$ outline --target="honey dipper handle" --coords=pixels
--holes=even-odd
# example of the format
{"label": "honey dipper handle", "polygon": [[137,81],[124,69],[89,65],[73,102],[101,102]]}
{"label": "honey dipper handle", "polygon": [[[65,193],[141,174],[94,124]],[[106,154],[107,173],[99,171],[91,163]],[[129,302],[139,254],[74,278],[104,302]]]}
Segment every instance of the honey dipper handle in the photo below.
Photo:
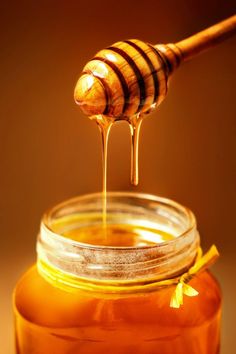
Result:
{"label": "honey dipper handle", "polygon": [[182,59],[185,61],[190,59],[196,55],[221,42],[236,33],[236,15],[233,15],[225,20],[206,29],[202,31],[183,40],[178,42],[175,44],[180,50],[182,54]]}

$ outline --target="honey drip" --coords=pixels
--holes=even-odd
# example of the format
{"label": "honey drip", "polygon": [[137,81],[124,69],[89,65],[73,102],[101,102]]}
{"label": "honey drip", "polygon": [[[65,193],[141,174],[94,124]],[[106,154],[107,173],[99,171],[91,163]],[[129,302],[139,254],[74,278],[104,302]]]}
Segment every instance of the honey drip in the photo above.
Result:
{"label": "honey drip", "polygon": [[[106,228],[106,218],[107,208],[107,165],[108,145],[110,130],[112,126],[115,122],[115,120],[111,118],[104,115],[98,115],[90,118],[94,119],[98,125],[101,134],[102,146],[102,169],[103,173],[102,182],[102,192],[103,196],[102,215],[102,220],[104,231]],[[130,128],[131,140],[131,183],[136,186],[138,185],[139,179],[138,154],[139,150],[139,140],[141,124],[143,119],[140,115],[135,116],[131,117],[127,120]]]}
{"label": "honey drip", "polygon": [[129,121],[131,136],[131,183],[136,186],[138,185],[139,179],[138,157],[139,149],[139,138],[142,119],[140,116],[136,116],[129,120]]}
{"label": "honey drip", "polygon": [[99,127],[101,133],[102,145],[102,169],[103,173],[102,184],[102,192],[103,196],[102,201],[103,201],[102,212],[102,222],[105,235],[106,235],[106,221],[107,201],[107,157],[108,143],[110,130],[113,123],[112,121],[106,119],[106,117],[100,115],[96,117],[96,121]]}

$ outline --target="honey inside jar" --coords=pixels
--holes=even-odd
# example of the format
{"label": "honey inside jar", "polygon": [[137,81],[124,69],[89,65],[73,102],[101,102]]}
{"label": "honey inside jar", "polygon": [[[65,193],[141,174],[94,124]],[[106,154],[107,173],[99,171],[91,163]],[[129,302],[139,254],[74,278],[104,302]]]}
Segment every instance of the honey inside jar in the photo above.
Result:
{"label": "honey inside jar", "polygon": [[137,225],[123,225],[115,224],[111,225],[107,224],[106,227],[106,237],[104,237],[104,231],[101,225],[95,226],[89,226],[76,230],[71,230],[63,232],[63,236],[68,237],[69,239],[84,243],[84,244],[101,246],[118,247],[132,247],[153,246],[159,243],[167,241],[174,239],[174,236],[164,231],[154,229]]}
{"label": "honey inside jar", "polygon": [[[166,279],[183,272],[193,263],[199,243],[198,236],[190,213],[176,203],[164,199],[146,198],[129,193],[108,196],[108,205],[106,239],[103,235],[103,227],[101,215],[96,209],[102,209],[102,196],[99,205],[93,195],[81,200],[70,201],[65,205],[57,207],[44,218],[38,242],[38,267],[34,266],[22,277],[15,290],[15,311],[17,354],[45,354],[50,353],[65,354],[69,353],[98,354],[102,353],[125,354],[196,354],[217,354],[219,350],[221,296],[217,282],[208,271],[202,271],[188,283],[200,293],[195,297],[185,296],[183,306],[177,309],[170,307],[170,301],[175,285],[154,288],[149,288],[154,279]],[[116,214],[111,211],[120,210]]]}

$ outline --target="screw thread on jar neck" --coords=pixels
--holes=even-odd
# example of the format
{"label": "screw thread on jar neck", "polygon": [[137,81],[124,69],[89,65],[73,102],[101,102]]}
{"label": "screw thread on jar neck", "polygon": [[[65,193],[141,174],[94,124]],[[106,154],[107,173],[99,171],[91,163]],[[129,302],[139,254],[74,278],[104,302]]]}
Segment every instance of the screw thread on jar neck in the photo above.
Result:
{"label": "screw thread on jar neck", "polygon": [[140,226],[144,229],[159,230],[174,235],[171,240],[163,242],[157,242],[150,245],[133,246],[127,247],[97,245],[80,242],[72,238],[65,237],[65,232],[73,230],[77,232],[82,228],[102,224],[102,194],[91,194],[74,198],[56,206],[47,212],[42,219],[40,232],[37,243],[38,267],[42,276],[50,277],[50,271],[54,270],[54,277],[61,276],[60,282],[66,281],[70,287],[75,287],[78,279],[78,285],[82,278],[88,282],[130,282],[145,283],[171,278],[184,272],[191,266],[195,259],[199,245],[199,235],[196,228],[196,219],[190,210],[171,200],[146,194],[119,192],[112,192],[107,194],[107,220],[108,226],[114,223],[129,227],[135,227]]}

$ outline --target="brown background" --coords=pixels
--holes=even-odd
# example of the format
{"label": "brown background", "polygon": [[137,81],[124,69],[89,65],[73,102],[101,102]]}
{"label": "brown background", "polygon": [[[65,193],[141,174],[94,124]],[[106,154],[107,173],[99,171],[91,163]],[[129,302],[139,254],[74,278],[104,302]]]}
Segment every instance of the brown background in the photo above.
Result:
{"label": "brown background", "polygon": [[[153,43],[177,41],[235,13],[234,1],[198,0],[159,1],[155,0],[143,1],[38,1],[32,1],[0,2],[1,43],[0,56],[1,60],[0,151],[0,180],[1,270],[0,293],[0,353],[13,354],[13,333],[11,307],[11,292],[18,277],[35,259],[35,240],[41,215],[47,207],[72,196],[101,190],[101,154],[100,139],[97,127],[83,115],[73,101],[73,88],[83,66],[96,51],[120,39],[137,38]],[[235,37],[186,64],[176,72],[172,80],[168,96],[160,109],[144,122],[141,139],[140,154],[141,180],[137,190],[170,197],[190,207],[196,214],[205,249],[214,242],[220,249],[222,257],[214,269],[220,279],[224,293],[224,317],[222,354],[233,354],[235,349],[235,303],[236,289],[235,285],[236,217],[236,116],[235,81],[236,45]],[[128,125],[119,124],[112,129],[109,150],[109,162],[108,185],[110,190],[122,190],[135,189],[129,185],[129,167],[130,151]]]}

